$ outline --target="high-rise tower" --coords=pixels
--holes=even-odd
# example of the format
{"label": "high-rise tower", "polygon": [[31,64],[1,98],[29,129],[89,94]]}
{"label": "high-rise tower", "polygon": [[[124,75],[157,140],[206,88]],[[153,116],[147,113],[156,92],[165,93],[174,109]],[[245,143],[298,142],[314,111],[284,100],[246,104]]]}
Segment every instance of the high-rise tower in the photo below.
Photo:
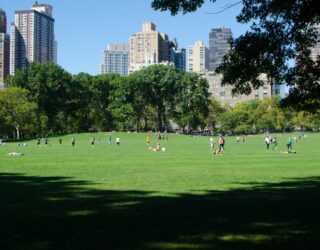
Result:
{"label": "high-rise tower", "polygon": [[108,73],[117,73],[123,76],[124,76],[128,75],[129,69],[129,44],[109,44],[107,50],[104,50],[102,54],[102,59],[100,67],[100,72],[101,74]]}
{"label": "high-rise tower", "polygon": [[202,41],[198,41],[193,45],[188,46],[188,66],[187,70],[190,72],[195,72],[199,74],[205,74],[208,64],[207,66],[208,60],[208,50],[207,48]]}
{"label": "high-rise tower", "polygon": [[52,17],[52,6],[45,4],[39,4],[37,3],[33,5],[31,10],[26,10],[16,11],[14,21],[11,25],[11,52],[10,61],[11,65],[10,72],[13,76],[17,69],[26,67],[31,62],[37,61],[38,63],[55,62],[55,47],[54,24],[54,20]]}
{"label": "high-rise tower", "polygon": [[229,40],[232,36],[232,33],[230,28],[225,28],[221,27],[223,28],[213,28],[209,34],[209,71],[215,71],[216,68],[222,63],[223,59],[223,57],[227,54],[230,49],[230,45]]}
{"label": "high-rise tower", "polygon": [[167,63],[170,64],[170,42],[167,34],[156,31],[156,26],[151,22],[144,22],[143,25],[142,30],[134,35],[130,36],[130,72],[136,71],[146,67],[153,64]]}
{"label": "high-rise tower", "polygon": [[6,15],[5,11],[0,8],[0,33],[6,33],[6,28],[7,24]]}
{"label": "high-rise tower", "polygon": [[7,25],[5,12],[1,9],[0,10],[0,88],[4,87],[3,86],[4,81],[6,77],[9,73],[10,61],[10,39],[8,34],[6,34],[6,25]]}

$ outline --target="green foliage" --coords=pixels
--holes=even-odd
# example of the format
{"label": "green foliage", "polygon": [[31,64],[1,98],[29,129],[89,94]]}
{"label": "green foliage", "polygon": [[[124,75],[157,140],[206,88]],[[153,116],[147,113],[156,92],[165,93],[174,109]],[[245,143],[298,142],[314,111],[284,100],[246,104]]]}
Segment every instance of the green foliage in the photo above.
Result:
{"label": "green foliage", "polygon": [[[302,110],[315,113],[319,111],[320,103],[320,57],[313,61],[310,56],[310,48],[314,46],[320,40],[314,25],[320,23],[320,6],[318,0],[266,0],[262,1],[250,0],[242,0],[242,9],[237,17],[237,21],[241,23],[251,23],[251,29],[243,35],[235,39],[231,39],[231,51],[226,55],[222,64],[217,70],[217,72],[223,73],[223,84],[234,85],[233,94],[248,94],[252,91],[252,87],[257,88],[263,84],[259,77],[261,73],[266,73],[269,79],[270,84],[287,84],[291,89],[289,95],[282,104],[286,106],[291,106],[298,110]],[[185,13],[195,11],[204,4],[205,0],[177,0],[173,1],[161,0],[152,0],[152,7],[157,10],[169,10],[174,15],[180,12]],[[288,62],[295,59],[296,64],[291,67]]]}
{"label": "green foliage", "polygon": [[[268,98],[261,101],[255,100],[236,104],[234,107],[222,107],[213,97],[209,97],[207,80],[197,74],[179,71],[172,67],[161,65],[154,65],[125,77],[114,74],[107,74],[94,76],[84,73],[72,76],[57,65],[49,64],[42,65],[34,63],[7,80],[7,86],[22,86],[28,103],[34,103],[37,107],[37,112],[32,112],[18,124],[25,135],[41,135],[93,131],[128,130],[145,131],[157,129],[161,131],[170,129],[169,124],[173,122],[183,130],[187,129],[191,130],[204,129],[227,131],[237,133],[281,130],[285,129],[290,130],[294,128],[313,129],[319,129],[319,114],[300,113],[296,114],[293,109],[281,109],[278,98]],[[0,131],[2,135],[12,134],[16,129],[13,121],[2,115],[0,119]],[[18,96],[13,95],[11,100],[19,103]]]}
{"label": "green foliage", "polygon": [[[27,89],[29,91],[29,95],[28,99],[38,105],[39,115],[48,117],[48,129],[55,129],[55,118],[59,112],[69,113],[73,109],[69,105],[70,100],[73,101],[69,94],[76,89],[71,86],[72,78],[70,74],[57,65],[50,63],[44,64],[36,63],[32,63],[25,69],[20,70],[7,82],[7,86],[15,86]],[[40,123],[37,127],[41,127]]]}
{"label": "green foliage", "polygon": [[[163,11],[168,10],[174,15],[181,11],[184,14],[195,11],[206,1],[203,0],[153,0],[152,5],[152,6],[155,10],[159,10]],[[217,0],[210,0],[211,2],[215,2]]]}
{"label": "green foliage", "polygon": [[181,72],[172,67],[161,65],[153,65],[137,72],[138,78],[145,90],[144,99],[145,97],[147,101],[155,110],[157,118],[157,130],[162,131],[166,126],[168,122],[168,118],[174,107],[179,88],[181,76]]}
{"label": "green foliage", "polygon": [[208,115],[206,119],[205,118],[205,123],[209,129],[215,130],[220,119],[221,114],[225,112],[225,110],[220,104],[214,97],[209,97]]}
{"label": "green foliage", "polygon": [[177,105],[177,109],[175,113],[175,120],[183,129],[187,126],[192,129],[197,129],[199,126],[203,128],[206,126],[205,120],[208,115],[210,102],[208,98],[209,97],[208,88],[208,84],[207,80],[200,76],[194,73],[184,73],[182,78],[179,92],[177,93],[178,99]]}
{"label": "green foliage", "polygon": [[226,112],[221,115],[221,130],[228,131],[238,133],[246,132],[247,133],[252,133],[263,131],[278,131],[284,129],[285,121],[285,115],[283,111],[280,107],[279,100],[275,97],[270,98],[266,98],[262,101],[256,100],[249,101],[236,104],[232,109]]}
{"label": "green foliage", "polygon": [[28,95],[28,91],[21,88],[14,87],[10,88],[7,88],[1,91],[0,92],[0,118],[2,122],[2,126],[6,128],[19,140],[21,131],[32,131],[33,127],[32,121],[32,117],[37,109],[37,105],[33,102],[29,102],[27,97]]}

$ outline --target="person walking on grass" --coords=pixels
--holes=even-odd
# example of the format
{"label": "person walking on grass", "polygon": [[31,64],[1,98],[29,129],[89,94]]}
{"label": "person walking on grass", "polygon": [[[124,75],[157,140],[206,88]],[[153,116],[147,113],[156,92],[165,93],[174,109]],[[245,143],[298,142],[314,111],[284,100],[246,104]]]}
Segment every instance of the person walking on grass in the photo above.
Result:
{"label": "person walking on grass", "polygon": [[246,138],[245,133],[243,133],[242,136],[242,141],[244,144],[245,140],[245,136]]}
{"label": "person walking on grass", "polygon": [[146,145],[149,146],[150,143],[150,139],[148,135],[145,140],[146,141]]}
{"label": "person walking on grass", "polygon": [[219,139],[219,148],[220,152],[224,151],[225,141],[224,137],[221,135]]}
{"label": "person walking on grass", "polygon": [[292,141],[290,137],[289,137],[287,141],[287,147],[288,151],[291,151],[292,149]]}
{"label": "person walking on grass", "polygon": [[94,137],[91,137],[90,142],[92,149],[94,147],[95,139]]}
{"label": "person walking on grass", "polygon": [[214,137],[210,137],[210,146],[213,151],[215,147],[215,142]]}
{"label": "person walking on grass", "polygon": [[41,147],[41,140],[39,136],[37,139],[37,146],[40,147]]}
{"label": "person walking on grass", "polygon": [[112,138],[110,134],[109,137],[107,139],[107,143],[110,145],[112,141]]}
{"label": "person walking on grass", "polygon": [[277,139],[276,137],[275,137],[272,142],[272,150],[277,150],[277,144],[278,146]]}
{"label": "person walking on grass", "polygon": [[71,140],[72,145],[74,148],[75,144],[75,140],[74,136]]}
{"label": "person walking on grass", "polygon": [[48,138],[46,136],[43,138],[45,146],[49,145],[48,144]]}
{"label": "person walking on grass", "polygon": [[121,145],[120,144],[120,138],[118,137],[117,136],[116,141],[117,146]]}
{"label": "person walking on grass", "polygon": [[240,142],[240,137],[238,135],[236,139],[237,140],[237,144],[241,143]]}
{"label": "person walking on grass", "polygon": [[269,137],[270,136],[266,136],[265,141],[267,151],[268,150],[269,150],[270,143],[271,141]]}

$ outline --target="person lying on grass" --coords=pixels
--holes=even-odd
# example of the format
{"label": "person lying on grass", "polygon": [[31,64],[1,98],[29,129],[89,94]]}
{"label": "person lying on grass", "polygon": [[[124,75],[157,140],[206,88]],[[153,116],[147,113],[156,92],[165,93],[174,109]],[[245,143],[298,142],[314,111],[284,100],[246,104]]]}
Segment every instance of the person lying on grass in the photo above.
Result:
{"label": "person lying on grass", "polygon": [[25,154],[15,152],[11,152],[6,155],[8,156],[22,156]]}
{"label": "person lying on grass", "polygon": [[280,153],[287,154],[296,154],[296,151],[292,150],[287,150],[289,151],[280,151]]}
{"label": "person lying on grass", "polygon": [[216,155],[222,155],[222,151],[219,149],[217,149],[213,151],[213,154]]}
{"label": "person lying on grass", "polygon": [[164,146],[163,148],[161,148],[160,143],[158,143],[155,148],[152,148],[150,145],[147,150],[151,152],[162,151],[164,152],[165,150]]}

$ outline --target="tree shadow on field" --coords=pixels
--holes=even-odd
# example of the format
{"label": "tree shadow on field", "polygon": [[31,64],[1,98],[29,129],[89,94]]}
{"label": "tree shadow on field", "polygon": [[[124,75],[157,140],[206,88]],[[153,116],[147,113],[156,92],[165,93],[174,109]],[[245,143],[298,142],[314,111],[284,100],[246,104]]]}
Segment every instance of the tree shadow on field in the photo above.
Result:
{"label": "tree shadow on field", "polygon": [[251,183],[251,189],[238,189],[227,191],[208,191],[203,195],[181,194],[171,197],[161,196],[161,194],[138,191],[119,191],[95,190],[85,187],[88,183],[61,177],[33,177],[16,174],[0,174],[0,222],[0,249],[155,249],[318,249],[320,242],[320,219],[319,215],[320,203],[320,177],[302,178],[274,184]]}

